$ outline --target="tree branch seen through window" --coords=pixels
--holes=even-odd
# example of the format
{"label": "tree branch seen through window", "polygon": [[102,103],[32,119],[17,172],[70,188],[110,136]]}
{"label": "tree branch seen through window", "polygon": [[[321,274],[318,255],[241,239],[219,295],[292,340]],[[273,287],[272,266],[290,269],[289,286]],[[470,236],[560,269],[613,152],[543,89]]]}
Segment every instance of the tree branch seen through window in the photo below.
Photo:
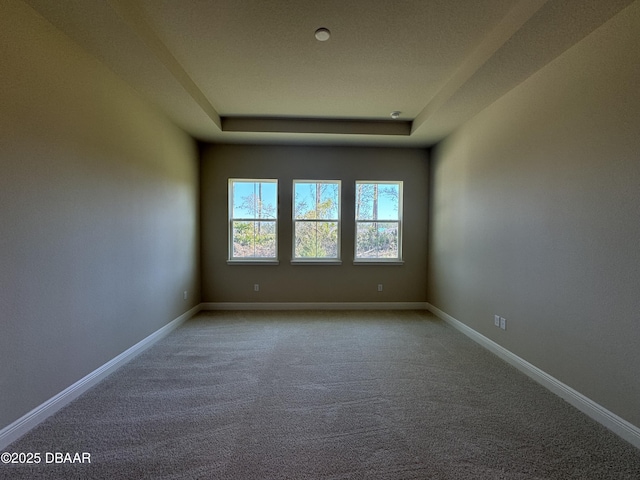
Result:
{"label": "tree branch seen through window", "polygon": [[293,209],[294,251],[294,259],[338,259],[340,255],[340,181],[300,181],[294,181]]}
{"label": "tree branch seen through window", "polygon": [[355,206],[356,218],[356,260],[401,260],[401,228],[402,206],[402,182],[398,181],[390,182],[373,182],[357,181],[356,186],[356,202]]}
{"label": "tree branch seen through window", "polygon": [[229,179],[229,230],[230,234],[229,249],[229,259],[277,259],[277,180],[257,180]]}

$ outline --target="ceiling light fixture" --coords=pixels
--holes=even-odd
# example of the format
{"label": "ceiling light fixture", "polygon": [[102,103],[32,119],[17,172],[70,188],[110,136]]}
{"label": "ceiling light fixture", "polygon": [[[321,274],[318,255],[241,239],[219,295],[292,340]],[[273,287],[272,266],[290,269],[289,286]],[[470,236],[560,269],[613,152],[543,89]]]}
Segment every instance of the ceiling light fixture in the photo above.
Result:
{"label": "ceiling light fixture", "polygon": [[390,115],[392,119],[396,120],[397,119],[400,117],[401,112],[399,111],[392,111]]}
{"label": "ceiling light fixture", "polygon": [[318,28],[315,32],[315,38],[319,41],[325,41],[329,40],[331,34],[329,30],[327,28],[321,27],[323,28]]}

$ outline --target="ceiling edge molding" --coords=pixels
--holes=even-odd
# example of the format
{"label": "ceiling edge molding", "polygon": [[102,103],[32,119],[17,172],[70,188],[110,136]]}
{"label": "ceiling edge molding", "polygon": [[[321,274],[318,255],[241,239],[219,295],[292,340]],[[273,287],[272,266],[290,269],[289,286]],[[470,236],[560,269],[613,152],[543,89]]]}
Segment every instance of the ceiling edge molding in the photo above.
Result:
{"label": "ceiling edge molding", "polygon": [[500,22],[471,53],[416,117],[412,126],[412,133],[416,131],[426,120],[432,116],[467,83],[472,76],[528,21],[550,0],[522,0],[512,8]]}
{"label": "ceiling edge molding", "polygon": [[222,129],[222,122],[220,116],[214,107],[189,75],[183,68],[167,47],[159,37],[145,18],[144,14],[136,7],[134,3],[127,0],[106,0],[112,9],[119,15],[142,40],[157,58],[161,62],[219,129]]}
{"label": "ceiling edge molding", "polygon": [[222,117],[222,131],[231,132],[308,133],[353,135],[386,135],[407,136],[411,135],[412,121],[344,119],[322,119],[304,118],[244,117],[229,116],[231,117]]}

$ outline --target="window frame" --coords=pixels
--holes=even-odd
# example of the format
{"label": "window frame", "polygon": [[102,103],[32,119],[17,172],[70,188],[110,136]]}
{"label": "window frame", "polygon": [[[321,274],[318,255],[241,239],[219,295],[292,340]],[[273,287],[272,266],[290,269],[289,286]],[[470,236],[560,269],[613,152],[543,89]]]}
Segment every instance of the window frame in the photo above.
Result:
{"label": "window frame", "polygon": [[[353,263],[358,265],[375,264],[387,264],[400,265],[404,264],[403,255],[403,229],[404,203],[403,199],[404,195],[404,182],[401,180],[356,180],[354,191],[354,259]],[[367,184],[388,185],[397,185],[399,190],[398,193],[398,220],[373,219],[369,220],[359,220],[357,204],[358,186]],[[397,223],[397,233],[398,253],[397,257],[358,257],[358,225],[368,223]]]}
{"label": "window frame", "polygon": [[[292,264],[303,264],[342,265],[341,257],[342,225],[342,180],[312,179],[295,179],[292,183],[292,189],[291,193],[292,201],[292,213],[291,217],[292,221],[291,227],[292,243]],[[330,184],[337,185],[337,194],[338,198],[337,213],[337,218],[296,219],[296,184]],[[296,225],[299,223],[319,223],[322,222],[333,222],[337,223],[336,257],[296,257]]]}
{"label": "window frame", "polygon": [[[228,210],[227,214],[228,242],[228,253],[227,264],[268,264],[277,265],[279,262],[279,244],[278,240],[279,220],[279,183],[278,179],[238,178],[228,178]],[[233,201],[234,187],[235,183],[250,183],[275,184],[275,218],[243,217],[234,218],[234,205]],[[234,256],[234,222],[274,222],[274,228],[275,255],[272,257],[260,257],[256,256],[246,257],[240,257]]]}

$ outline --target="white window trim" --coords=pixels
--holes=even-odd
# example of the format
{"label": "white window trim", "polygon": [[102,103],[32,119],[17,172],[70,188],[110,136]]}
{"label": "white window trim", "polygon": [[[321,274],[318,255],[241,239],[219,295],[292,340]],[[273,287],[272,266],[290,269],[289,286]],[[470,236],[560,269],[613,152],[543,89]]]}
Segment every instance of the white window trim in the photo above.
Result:
{"label": "white window trim", "polygon": [[248,259],[239,258],[232,260],[227,260],[227,264],[236,266],[243,265],[279,265],[280,261],[276,259],[274,260],[270,259],[262,260],[256,257],[252,257]]}
{"label": "white window trim", "polygon": [[[312,179],[299,179],[293,180],[291,193],[292,201],[292,222],[291,226],[292,234],[292,254],[291,265],[342,265],[341,257],[342,225],[342,180]],[[337,219],[333,218],[329,219],[313,219],[297,220],[295,217],[296,202],[295,195],[295,186],[299,183],[313,183],[338,184],[338,204]],[[296,241],[296,222],[337,222],[338,226],[337,239],[337,257],[296,257],[295,253]]]}
{"label": "white window trim", "polygon": [[404,260],[401,260],[386,258],[375,260],[377,259],[370,259],[354,259],[353,264],[359,266],[374,265],[378,266],[383,265],[404,265]]}
{"label": "white window trim", "polygon": [[[227,264],[232,265],[279,265],[278,253],[279,251],[278,244],[279,214],[279,190],[278,179],[235,178],[228,178],[228,220],[227,224],[228,232],[228,255]],[[233,184],[242,182],[249,183],[274,183],[276,186],[276,219],[245,218],[233,218]],[[233,221],[263,221],[275,223],[275,257],[233,257]]]}
{"label": "white window trim", "polygon": [[342,265],[342,260],[333,258],[325,259],[321,258],[299,259],[292,259],[290,263],[293,265]]}
{"label": "white window trim", "polygon": [[[354,265],[378,265],[382,264],[391,265],[404,265],[403,254],[403,219],[404,207],[403,203],[404,189],[403,181],[399,180],[356,180],[355,185],[354,194],[357,195],[357,190],[358,184],[378,184],[399,185],[398,212],[398,220],[357,220],[356,200],[354,195],[354,216],[355,218],[354,231]],[[373,257],[361,258],[357,258],[357,232],[359,223],[383,223],[386,222],[398,222],[398,257],[388,258],[377,258]]]}

